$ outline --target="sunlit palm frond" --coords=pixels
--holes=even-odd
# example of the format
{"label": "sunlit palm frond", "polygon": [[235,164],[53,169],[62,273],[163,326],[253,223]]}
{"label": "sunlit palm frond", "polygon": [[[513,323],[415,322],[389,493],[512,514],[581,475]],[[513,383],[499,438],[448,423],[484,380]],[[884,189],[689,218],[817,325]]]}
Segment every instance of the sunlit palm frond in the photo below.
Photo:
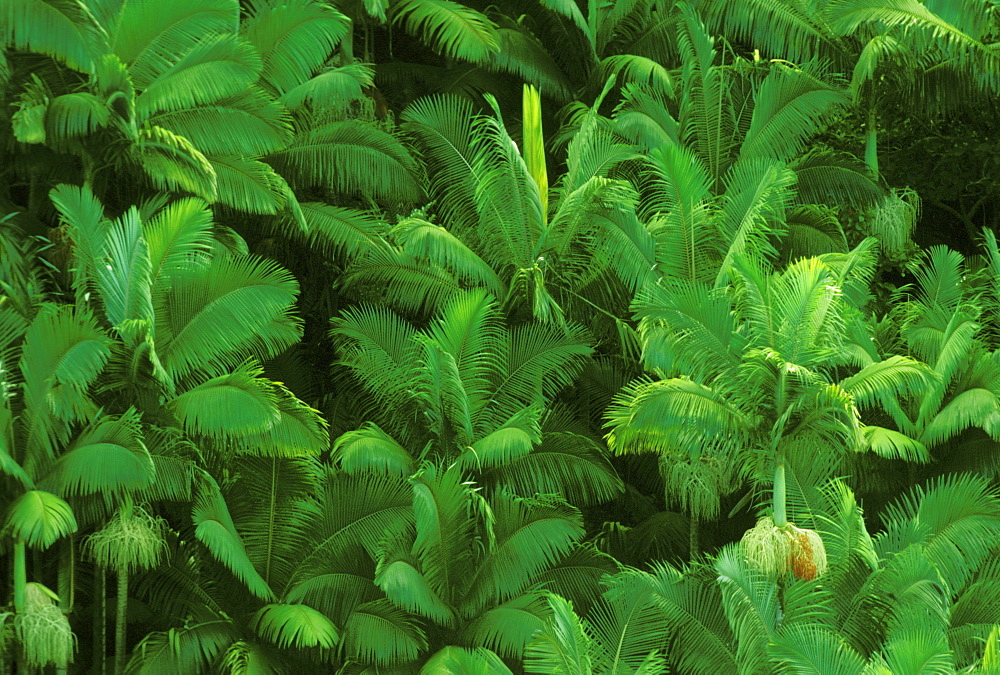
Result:
{"label": "sunlit palm frond", "polygon": [[458,647],[450,646],[441,649],[429,658],[420,671],[421,675],[431,675],[437,673],[441,675],[461,675],[465,673],[475,672],[484,675],[512,675],[512,671],[507,666],[494,652],[483,648],[469,649]]}
{"label": "sunlit palm frond", "polygon": [[16,540],[23,541],[30,547],[43,549],[47,548],[57,540],[76,531],[77,523],[72,509],[68,503],[52,493],[41,490],[31,490],[20,495],[9,504],[5,512],[3,530],[8,533]]}
{"label": "sunlit palm frond", "polygon": [[332,649],[339,640],[338,631],[329,619],[315,609],[303,604],[268,604],[256,612],[251,620],[251,627],[262,637],[276,644],[280,647],[313,648]]}
{"label": "sunlit palm frond", "polygon": [[241,538],[236,528],[225,500],[214,480],[204,473],[199,485],[192,509],[192,520],[195,527],[194,536],[204,544],[211,554],[240,580],[254,596],[266,600],[274,600],[274,593],[250,560]]}
{"label": "sunlit palm frond", "polygon": [[363,64],[347,64],[334,68],[328,69],[288,90],[279,97],[280,102],[292,109],[308,104],[323,107],[334,107],[341,106],[350,101],[362,98],[365,90],[373,85],[374,73],[371,67]]}
{"label": "sunlit palm frond", "polygon": [[255,47],[263,62],[261,78],[280,95],[307,81],[329,58],[335,46],[351,29],[350,20],[333,7],[314,0],[298,0],[280,3],[264,0],[256,0],[250,4],[248,16],[241,24],[242,35]]}
{"label": "sunlit palm frond", "polygon": [[230,619],[217,619],[162,631],[151,632],[136,646],[125,672],[131,675],[155,675],[163,671],[184,672],[197,672],[210,666],[215,660],[237,637],[237,633]]}
{"label": "sunlit palm frond", "polygon": [[349,120],[329,123],[303,131],[289,147],[265,158],[295,187],[323,186],[341,193],[361,194],[383,202],[398,203],[410,203],[419,199],[421,192],[417,179],[417,163],[396,137],[362,121]]}
{"label": "sunlit palm frond", "polygon": [[172,280],[172,285],[156,308],[156,329],[158,353],[165,369],[174,377],[183,377],[197,370],[208,368],[220,363],[235,365],[252,353],[267,358],[282,352],[299,337],[300,329],[290,312],[298,291],[298,283],[288,272],[271,261],[246,256],[215,258],[212,265],[194,269]]}
{"label": "sunlit palm frond", "polygon": [[80,71],[87,71],[99,53],[103,37],[101,28],[95,21],[93,15],[84,4],[73,0],[12,0],[0,8],[0,42],[15,49],[47,54]]}
{"label": "sunlit palm frond", "polygon": [[155,465],[144,444],[138,415],[133,408],[119,417],[99,419],[83,432],[54,464],[41,484],[42,487],[65,496],[85,495],[94,493],[122,495],[132,491],[147,488],[156,480]]}
{"label": "sunlit palm frond", "polygon": [[409,451],[376,425],[370,422],[363,427],[341,435],[333,445],[334,459],[347,474],[370,473],[385,473],[405,477],[412,475],[415,469],[414,460]]}
{"label": "sunlit palm frond", "polygon": [[363,604],[355,609],[348,618],[343,628],[342,645],[345,654],[362,662],[383,666],[413,662],[427,647],[427,639],[419,623],[403,610],[383,599]]}
{"label": "sunlit palm frond", "polygon": [[479,63],[485,62],[500,49],[495,24],[479,12],[452,0],[398,0],[392,4],[394,22],[402,24],[407,31],[435,50],[449,57]]}
{"label": "sunlit palm frond", "polygon": [[748,130],[739,151],[742,157],[770,157],[787,161],[801,152],[821,127],[822,122],[831,115],[845,108],[849,100],[843,92],[823,81],[807,69],[794,69],[779,65],[774,65],[755,93],[756,101]]}

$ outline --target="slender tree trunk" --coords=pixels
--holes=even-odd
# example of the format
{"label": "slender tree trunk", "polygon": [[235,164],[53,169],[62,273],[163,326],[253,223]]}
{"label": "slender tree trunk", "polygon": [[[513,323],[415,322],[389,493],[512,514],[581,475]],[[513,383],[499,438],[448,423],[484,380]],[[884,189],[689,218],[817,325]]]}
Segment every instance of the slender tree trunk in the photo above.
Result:
{"label": "slender tree trunk", "polygon": [[115,675],[122,675],[124,667],[125,645],[125,633],[128,598],[128,572],[124,570],[119,570],[117,577],[118,587],[117,591],[118,595],[118,600],[116,610],[115,639]]}
{"label": "slender tree trunk", "polygon": [[785,469],[784,458],[779,458],[776,465],[774,478],[773,491],[773,521],[776,527],[782,527],[787,523],[786,504]]}
{"label": "slender tree trunk", "polygon": [[354,24],[351,20],[348,30],[346,34],[340,43],[341,65],[348,65],[354,63],[355,58],[354,53]]}
{"label": "slender tree trunk", "polygon": [[14,608],[16,613],[23,613],[26,600],[26,559],[25,540],[19,539],[14,542],[13,557]]}
{"label": "slender tree trunk", "polygon": [[95,579],[94,608],[95,614],[93,647],[94,645],[94,671],[101,675],[105,675],[106,647],[106,582],[104,566],[95,565]]}
{"label": "slender tree trunk", "polygon": [[689,557],[692,562],[700,555],[700,520],[696,515],[691,515],[689,521]]}
{"label": "slender tree trunk", "polygon": [[868,115],[866,147],[865,150],[865,162],[876,177],[879,175],[878,149],[877,146],[878,141],[877,134],[877,117],[873,108]]}
{"label": "slender tree trunk", "polygon": [[[75,599],[75,546],[74,537],[71,533],[68,538],[64,539],[61,544],[62,549],[59,559],[59,563],[57,585],[60,610],[67,615],[72,612]],[[55,668],[58,675],[63,675],[68,672],[68,668],[64,666]]]}

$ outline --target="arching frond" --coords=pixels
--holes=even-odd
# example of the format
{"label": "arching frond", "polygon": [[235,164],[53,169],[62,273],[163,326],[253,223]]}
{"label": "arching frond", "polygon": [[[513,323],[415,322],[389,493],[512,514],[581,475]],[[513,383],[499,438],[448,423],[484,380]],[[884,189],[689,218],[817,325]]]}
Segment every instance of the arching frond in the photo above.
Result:
{"label": "arching frond", "polygon": [[365,663],[371,663],[382,666],[411,662],[417,658],[419,654],[427,648],[427,640],[421,627],[405,612],[384,599],[366,603],[358,607],[348,618],[343,630],[343,638],[342,643],[345,654],[358,659]]}
{"label": "arching frond", "polygon": [[432,589],[423,574],[410,563],[404,560],[387,561],[381,560],[375,578],[376,585],[382,589],[388,599],[401,608],[432,620],[444,626],[453,626],[455,618],[453,610]]}
{"label": "arching frond", "polygon": [[334,68],[328,69],[290,89],[279,97],[280,102],[291,108],[296,108],[308,103],[321,107],[332,107],[342,106],[350,101],[362,98],[365,90],[373,85],[374,75],[372,67],[361,64],[347,64]]}
{"label": "arching frond", "polygon": [[146,121],[157,112],[175,111],[240,95],[252,86],[260,73],[260,60],[252,46],[234,35],[210,35],[202,39],[181,57],[166,64],[158,64],[154,78],[146,82],[136,75],[135,65],[131,70],[136,87],[141,90],[135,102],[138,121]]}
{"label": "arching frond", "polygon": [[479,12],[452,0],[400,0],[393,4],[393,21],[402,24],[406,30],[440,53],[452,58],[483,64],[500,49],[495,24]]}
{"label": "arching frond", "polygon": [[259,635],[281,647],[315,648],[332,649],[339,640],[338,631],[329,619],[315,609],[303,604],[268,604],[256,612],[251,620],[251,626]]}
{"label": "arching frond", "polygon": [[334,457],[344,471],[349,474],[384,472],[404,477],[414,474],[414,459],[407,450],[394,439],[373,423],[370,422],[360,429],[343,434],[334,443]]}
{"label": "arching frond", "polygon": [[23,541],[30,547],[44,549],[62,537],[77,531],[77,524],[72,508],[63,500],[50,492],[39,490],[30,490],[20,495],[9,504],[5,513],[3,529],[16,540]]}
{"label": "arching frond", "polygon": [[72,68],[85,72],[89,70],[93,60],[97,57],[102,39],[101,28],[94,20],[93,15],[84,4],[73,0],[11,0],[0,7],[0,43],[15,49],[46,54],[65,63]]}
{"label": "arching frond", "polygon": [[441,649],[428,659],[420,671],[421,675],[432,675],[436,673],[443,675],[460,675],[473,672],[483,675],[512,675],[512,671],[507,666],[494,652],[483,648],[469,649],[459,647],[449,646]]}
{"label": "arching frond", "polygon": [[297,339],[300,329],[290,311],[298,291],[298,283],[288,272],[271,261],[245,256],[216,258],[210,266],[192,269],[173,280],[171,288],[157,308],[156,329],[158,352],[164,367],[172,376],[181,377],[219,363],[237,364],[253,353],[267,358],[281,352]]}
{"label": "arching frond", "polygon": [[361,194],[383,202],[410,203],[420,199],[420,189],[416,180],[417,165],[407,150],[393,135],[358,120],[349,120],[330,123],[300,132],[295,142],[282,151],[268,156],[267,160],[295,187],[321,186],[331,188],[340,193]]}
{"label": "arching frond", "polygon": [[237,633],[231,621],[227,619],[218,619],[179,628],[172,628],[166,631],[149,633],[136,647],[125,671],[131,675],[153,675],[165,671],[188,672],[195,673],[204,671],[237,638]]}
{"label": "arching frond", "polygon": [[241,25],[242,34],[256,49],[262,58],[263,66],[260,77],[280,95],[291,90],[309,79],[329,58],[335,46],[351,28],[350,20],[332,6],[313,0],[301,0],[279,3],[268,0],[256,0],[250,3],[249,16]]}
{"label": "arching frond", "polygon": [[241,581],[255,597],[265,600],[274,600],[274,594],[248,557],[246,549],[233,521],[226,503],[215,481],[205,474],[201,481],[192,507],[192,520],[195,527],[195,537],[206,546],[212,555]]}
{"label": "arching frond", "polygon": [[138,413],[133,408],[117,418],[104,418],[83,432],[53,466],[41,485],[59,494],[70,496],[96,493],[121,495],[130,491],[148,488],[156,479],[154,464],[143,442]]}

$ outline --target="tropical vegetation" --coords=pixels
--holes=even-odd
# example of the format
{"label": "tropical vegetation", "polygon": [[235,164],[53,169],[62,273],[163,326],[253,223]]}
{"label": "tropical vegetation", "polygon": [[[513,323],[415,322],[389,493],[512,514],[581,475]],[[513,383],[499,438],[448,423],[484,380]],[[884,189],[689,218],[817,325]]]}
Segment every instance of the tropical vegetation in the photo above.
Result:
{"label": "tropical vegetation", "polygon": [[1000,180],[1000,129],[990,112],[1000,91],[1000,16],[993,0],[382,0],[4,0],[0,11],[0,673],[419,673],[903,675],[1000,672]]}

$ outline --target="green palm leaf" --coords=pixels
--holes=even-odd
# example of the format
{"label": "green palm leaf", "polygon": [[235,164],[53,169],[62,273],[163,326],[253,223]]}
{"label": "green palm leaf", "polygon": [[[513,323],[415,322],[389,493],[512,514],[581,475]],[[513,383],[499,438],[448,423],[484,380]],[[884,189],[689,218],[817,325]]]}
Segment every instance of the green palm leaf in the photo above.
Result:
{"label": "green palm leaf", "polygon": [[823,626],[800,625],[788,627],[770,647],[771,658],[782,673],[825,675],[852,675],[863,671],[864,663],[862,659],[850,646],[839,640],[837,636]]}
{"label": "green palm leaf", "polygon": [[582,538],[584,532],[580,513],[559,498],[539,497],[529,499],[512,497],[499,493],[489,502],[495,519],[494,528],[495,543],[476,568],[465,604],[474,611],[511,598],[524,591],[534,576],[556,563],[571,551],[574,544]]}
{"label": "green palm leaf", "polygon": [[218,619],[160,632],[150,632],[136,647],[125,671],[130,675],[154,675],[165,672],[176,672],[195,673],[204,672],[227,647],[238,637],[231,620],[225,619]]}
{"label": "green palm leaf", "polygon": [[374,73],[370,66],[359,64],[346,64],[335,68],[330,68],[292,88],[280,96],[279,101],[290,108],[296,108],[307,104],[323,107],[339,107],[350,101],[363,98],[366,88],[373,86]]}
{"label": "green palm leaf", "polygon": [[148,488],[156,479],[153,461],[143,442],[139,416],[133,408],[117,418],[103,418],[82,433],[53,466],[41,485],[57,493],[68,496],[72,496],[96,493],[121,495],[129,492]]}
{"label": "green palm leaf", "polygon": [[201,40],[182,56],[158,69],[154,78],[145,84],[134,65],[131,70],[136,85],[141,91],[135,102],[137,119],[144,122],[158,112],[184,110],[202,104],[215,102],[242,94],[257,80],[261,66],[259,57],[251,45],[233,35],[210,35]]}
{"label": "green palm leaf", "polygon": [[521,658],[527,646],[533,638],[544,626],[544,619],[551,611],[543,593],[537,591],[523,594],[482,613],[466,625],[460,635],[465,643],[490,649],[505,658]]}
{"label": "green palm leaf", "polygon": [[47,548],[60,538],[76,531],[78,526],[71,506],[54,494],[40,490],[32,490],[22,494],[10,503],[6,511],[3,528],[16,540],[22,540],[30,547],[43,549]]}
{"label": "green palm leaf", "polygon": [[269,164],[240,155],[208,155],[207,159],[211,166],[216,180],[216,198],[218,202],[245,212],[261,215],[272,215],[278,213],[285,207],[289,189],[283,178],[275,172]]}
{"label": "green palm leaf", "polygon": [[172,287],[157,308],[156,332],[159,356],[167,372],[178,378],[220,362],[235,365],[252,353],[267,358],[281,352],[298,338],[300,328],[290,314],[299,285],[290,274],[272,261],[245,256],[216,258],[211,266],[192,269],[186,274],[173,279]]}
{"label": "green palm leaf", "polygon": [[382,202],[409,203],[419,200],[421,191],[416,180],[417,164],[403,145],[393,135],[356,119],[329,123],[300,132],[295,142],[285,149],[266,158],[294,187],[324,186],[340,193],[355,194],[359,193]]}
{"label": "green palm leaf", "polygon": [[407,477],[414,473],[414,461],[408,450],[372,422],[370,422],[360,429],[342,434],[334,444],[334,456],[343,470],[349,474],[371,472],[384,473]]}
{"label": "green palm leaf", "polygon": [[208,103],[197,103],[184,107],[172,107],[168,110],[158,111],[151,115],[148,123],[168,129],[190,140],[194,146],[207,155],[245,155],[258,156],[279,151],[291,142],[292,136],[288,115],[283,106],[270,99],[266,94],[255,88],[246,88],[228,97]]}
{"label": "green palm leaf", "polygon": [[162,292],[168,289],[172,282],[173,277],[194,268],[207,264],[212,238],[212,212],[202,200],[190,198],[176,200],[168,205],[144,224],[143,233],[149,254],[150,282],[155,291]]}
{"label": "green palm leaf", "polygon": [[350,615],[344,627],[342,644],[346,655],[359,659],[363,662],[384,666],[414,661],[427,647],[427,640],[422,630],[404,611],[397,608],[385,600],[377,600],[360,606]]}
{"label": "green palm leaf", "polygon": [[167,191],[172,190],[185,191],[213,202],[216,196],[216,177],[213,167],[206,157],[185,138],[159,126],[149,126],[139,130],[137,139],[129,148],[129,158],[142,169],[154,186],[158,189]]}
{"label": "green palm leaf", "polygon": [[0,7],[0,43],[15,49],[46,54],[64,62],[72,68],[86,72],[99,51],[101,32],[87,6],[75,0],[11,0]]}
{"label": "green palm leaf", "polygon": [[29,455],[22,463],[30,475],[36,459],[31,454],[41,450],[44,455],[54,455],[56,443],[68,441],[66,424],[86,419],[97,410],[87,391],[102,371],[110,355],[110,343],[89,314],[77,311],[69,306],[43,305],[27,330],[19,364],[24,383],[24,400],[27,430],[24,448]]}
{"label": "green palm leaf", "polygon": [[476,673],[480,675],[512,675],[512,672],[494,652],[482,648],[472,649],[450,646],[443,648],[430,657],[421,669],[420,675],[463,675],[467,673]]}
{"label": "green palm leaf", "polygon": [[254,566],[249,557],[231,516],[227,505],[215,481],[206,475],[201,482],[192,507],[192,520],[195,527],[195,537],[204,544],[211,554],[240,580],[254,596],[266,600],[274,600],[274,594],[269,586]]}
{"label": "green palm leaf", "polygon": [[404,560],[397,560],[392,562],[380,561],[375,578],[375,583],[395,605],[446,626],[452,626],[455,619],[453,611],[431,588],[426,578],[410,563]]}
{"label": "green palm leaf", "polygon": [[278,397],[273,383],[261,377],[261,370],[247,365],[232,373],[213,378],[188,390],[173,398],[168,405],[185,430],[191,433],[221,439],[237,439],[252,434],[262,434],[272,429],[281,420],[278,405]]}
{"label": "green palm leaf", "polygon": [[256,612],[251,620],[251,626],[259,635],[283,648],[291,647],[332,649],[339,640],[337,629],[327,617],[309,606],[300,604],[268,604]]}
{"label": "green palm leaf", "polygon": [[493,22],[477,11],[452,0],[401,0],[393,3],[393,21],[402,24],[410,34],[418,37],[437,51],[449,57],[479,63],[485,62],[499,50],[498,40]]}
{"label": "green palm leaf", "polygon": [[279,94],[287,92],[310,78],[316,70],[326,62],[336,45],[347,33],[351,26],[348,18],[332,7],[313,0],[301,0],[279,3],[268,0],[255,0],[249,6],[249,16],[241,26],[242,34],[257,50],[263,61],[262,80],[266,82]]}
{"label": "green palm leaf", "polygon": [[542,630],[532,638],[526,649],[525,656],[525,672],[556,675],[588,675],[593,672],[590,654],[590,637],[585,630],[583,624],[568,601],[556,595],[551,595],[546,598],[553,614],[546,621]]}

